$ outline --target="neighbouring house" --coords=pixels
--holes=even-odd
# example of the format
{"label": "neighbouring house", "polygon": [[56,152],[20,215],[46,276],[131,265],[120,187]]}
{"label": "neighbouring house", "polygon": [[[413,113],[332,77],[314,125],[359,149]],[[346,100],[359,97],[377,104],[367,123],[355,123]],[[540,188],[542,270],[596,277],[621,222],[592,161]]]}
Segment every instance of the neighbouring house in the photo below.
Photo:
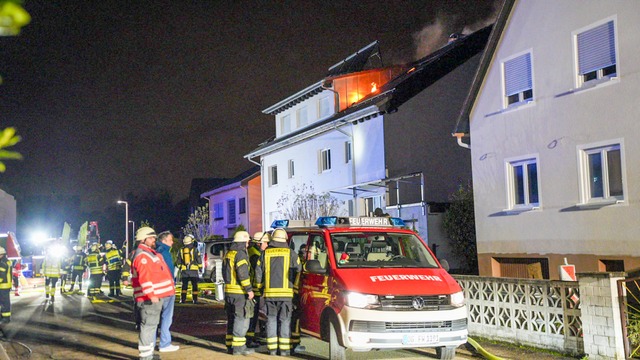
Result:
{"label": "neighbouring house", "polygon": [[201,194],[201,198],[205,199],[209,204],[210,218],[210,225],[212,234],[221,236],[225,238],[233,236],[235,230],[239,225],[243,225],[250,234],[262,230],[262,194],[260,174],[259,166],[255,166],[232,178],[218,184],[215,188]]}
{"label": "neighbouring house", "polygon": [[264,110],[263,113],[274,116],[276,133],[274,138],[262,144],[244,157],[261,165],[263,222],[266,226],[283,215],[277,203],[284,197],[304,188],[312,188],[315,194],[329,194],[340,201],[341,207],[337,215],[372,215],[377,209],[406,220],[430,243],[439,245],[439,256],[445,255],[455,268],[457,261],[447,256],[447,241],[441,229],[440,220],[442,205],[459,186],[471,180],[469,152],[450,142],[450,130],[461,109],[491,29],[487,27],[446,45],[424,58],[409,64],[383,67],[380,61],[378,42],[374,42],[331,67],[323,79]]}
{"label": "neighbouring house", "polygon": [[608,1],[590,0],[539,1],[533,0],[508,0],[496,24],[464,108],[454,131],[459,140],[470,145],[472,165],[479,271],[484,276],[560,278],[558,267],[566,261],[579,272],[600,271],[624,271],[640,267],[640,185],[640,144],[636,138],[640,133],[640,107],[637,97],[640,87],[640,61],[637,54],[640,47],[640,2],[633,0]]}
{"label": "neighbouring house", "polygon": [[189,214],[193,213],[199,207],[203,206],[207,203],[207,199],[203,199],[201,196],[202,193],[208,191],[208,190],[217,188],[221,184],[229,180],[228,178],[193,178],[191,183],[188,201],[188,210]]}
{"label": "neighbouring house", "polygon": [[0,233],[16,232],[17,216],[17,205],[15,197],[0,189]]}

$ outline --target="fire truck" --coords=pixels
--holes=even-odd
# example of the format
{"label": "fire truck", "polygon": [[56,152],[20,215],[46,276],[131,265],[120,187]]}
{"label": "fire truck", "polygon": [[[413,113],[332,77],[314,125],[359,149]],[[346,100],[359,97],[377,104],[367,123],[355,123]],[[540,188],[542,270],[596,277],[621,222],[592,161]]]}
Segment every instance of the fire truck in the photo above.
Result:
{"label": "fire truck", "polygon": [[332,359],[346,359],[346,348],[356,351],[434,347],[440,359],[454,359],[457,346],[467,342],[467,312],[462,289],[436,258],[424,241],[414,232],[406,228],[401,219],[385,217],[320,217],[313,226],[295,226],[294,221],[278,220],[272,224],[272,228],[284,228],[289,235],[289,247],[301,255],[304,264],[299,286],[300,324],[302,332],[328,342]]}

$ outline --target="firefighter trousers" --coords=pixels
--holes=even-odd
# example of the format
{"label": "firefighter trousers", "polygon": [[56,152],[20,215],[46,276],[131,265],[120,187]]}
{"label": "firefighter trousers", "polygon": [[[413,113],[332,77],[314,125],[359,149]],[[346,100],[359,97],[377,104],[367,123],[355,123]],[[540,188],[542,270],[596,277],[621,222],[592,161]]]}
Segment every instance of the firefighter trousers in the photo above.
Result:
{"label": "firefighter trousers", "polygon": [[106,275],[109,283],[109,294],[110,296],[119,295],[121,294],[121,286],[120,284],[121,270],[108,270]]}
{"label": "firefighter trousers", "polygon": [[267,311],[266,338],[267,336],[267,349],[271,352],[279,348],[281,355],[284,350],[287,352],[291,350],[291,322],[293,307],[292,300],[273,300],[265,299]]}
{"label": "firefighter trousers", "polygon": [[230,353],[234,350],[238,350],[244,348],[246,345],[246,336],[250,320],[253,314],[252,310],[250,314],[245,311],[245,305],[247,300],[245,295],[237,294],[227,294],[225,297],[225,309],[227,316],[227,331],[225,341],[227,348]]}
{"label": "firefighter trousers", "polygon": [[4,323],[10,321],[11,313],[11,308],[10,295],[11,289],[0,289],[0,299],[1,317],[0,322]]}
{"label": "firefighter trousers", "polygon": [[74,270],[71,272],[71,276],[70,280],[71,286],[69,291],[73,291],[77,278],[78,288],[80,290],[82,290],[82,280],[84,272],[84,270]]}

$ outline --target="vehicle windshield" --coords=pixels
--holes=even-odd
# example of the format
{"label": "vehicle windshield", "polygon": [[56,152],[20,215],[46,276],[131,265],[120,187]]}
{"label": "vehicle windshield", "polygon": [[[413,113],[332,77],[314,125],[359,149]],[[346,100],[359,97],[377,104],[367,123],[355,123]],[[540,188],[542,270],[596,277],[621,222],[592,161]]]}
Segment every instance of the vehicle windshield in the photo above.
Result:
{"label": "vehicle windshield", "polygon": [[410,234],[389,232],[369,233],[355,232],[353,233],[346,233],[332,234],[332,240],[335,258],[338,268],[418,267],[431,268],[438,268],[437,262],[425,245],[417,236]]}

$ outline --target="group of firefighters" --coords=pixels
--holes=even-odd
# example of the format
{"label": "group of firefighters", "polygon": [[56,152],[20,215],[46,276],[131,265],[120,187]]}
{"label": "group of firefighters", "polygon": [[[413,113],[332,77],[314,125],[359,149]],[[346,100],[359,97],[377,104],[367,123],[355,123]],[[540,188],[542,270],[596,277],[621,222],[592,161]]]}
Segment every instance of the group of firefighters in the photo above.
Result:
{"label": "group of firefighters", "polygon": [[292,352],[304,350],[300,344],[298,284],[303,256],[299,257],[287,244],[288,236],[285,229],[274,229],[272,234],[261,232],[256,233],[251,239],[247,231],[239,231],[234,236],[234,240],[223,260],[223,276],[225,284],[225,307],[228,322],[227,326],[226,345],[229,353],[235,355],[251,355],[259,345],[256,338],[256,331],[261,297],[267,314],[266,331],[266,345],[270,355],[290,356]]}

